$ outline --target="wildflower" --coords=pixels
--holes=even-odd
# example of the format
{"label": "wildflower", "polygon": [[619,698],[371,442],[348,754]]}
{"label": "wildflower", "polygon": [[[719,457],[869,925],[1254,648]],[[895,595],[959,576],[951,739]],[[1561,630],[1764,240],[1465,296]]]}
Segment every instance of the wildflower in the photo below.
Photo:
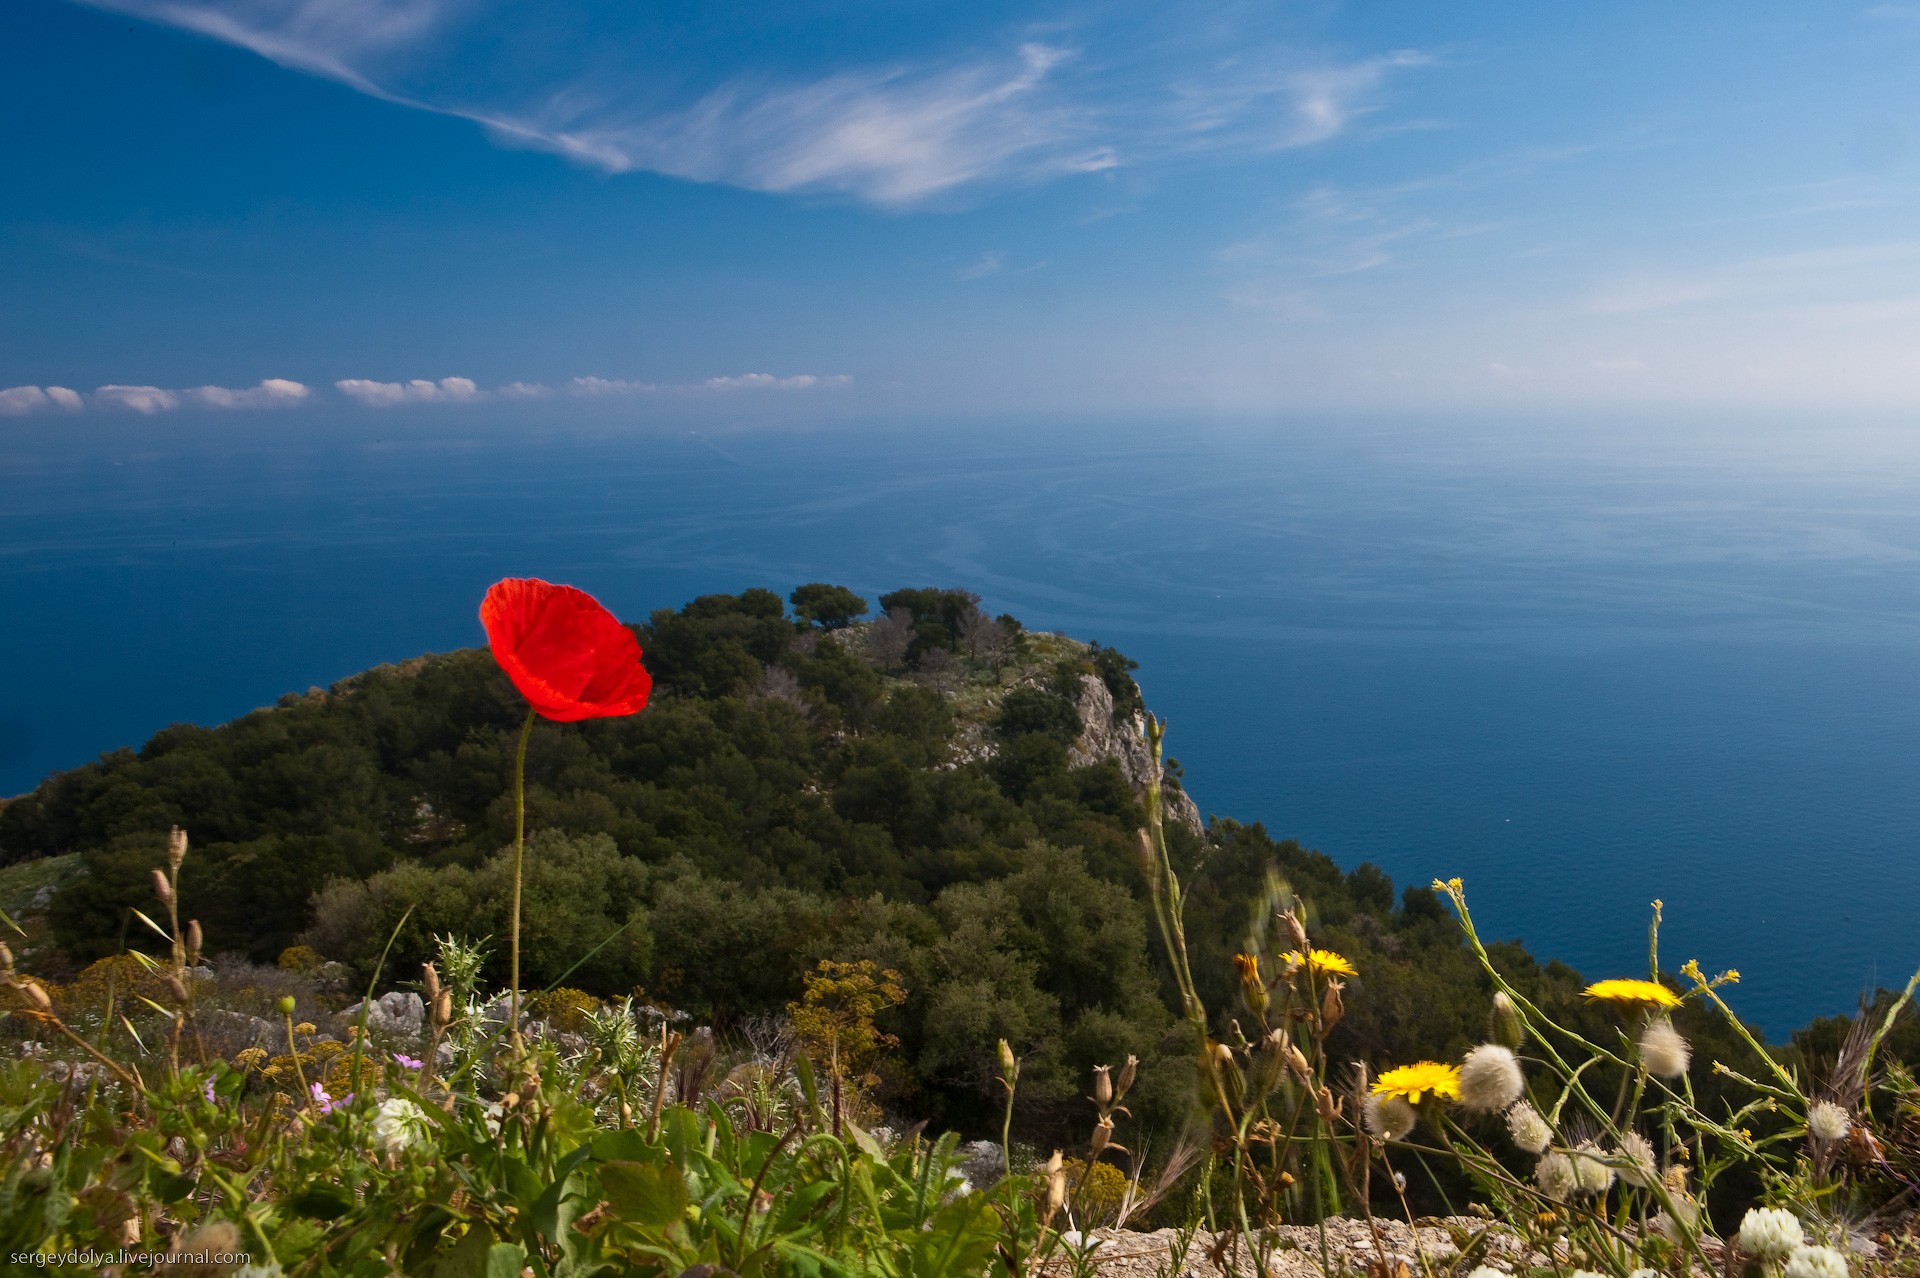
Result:
{"label": "wildflower", "polygon": [[1300,950],[1289,951],[1281,956],[1282,963],[1292,968],[1309,965],[1313,972],[1319,975],[1357,976],[1357,970],[1349,960],[1335,952],[1327,949],[1311,948],[1304,959]]}
{"label": "wildflower", "polygon": [[1520,1098],[1524,1085],[1520,1067],[1511,1050],[1496,1044],[1482,1044],[1468,1053],[1459,1072],[1459,1100],[1465,1108],[1487,1112],[1504,1111]]}
{"label": "wildflower", "polygon": [[479,612],[493,655],[504,672],[540,715],[555,722],[632,715],[646,706],[653,681],[641,662],[642,652],[633,632],[590,595],[573,587],[538,580],[508,578],[489,588]]}
{"label": "wildflower", "polygon": [[205,1082],[204,1089],[204,1096],[206,1101],[210,1104],[217,1104],[217,1101],[214,1081],[210,1078]]}
{"label": "wildflower", "polygon": [[373,1129],[374,1139],[390,1154],[398,1154],[426,1134],[427,1126],[425,1113],[412,1101],[402,1098],[390,1098],[380,1105],[374,1118]]}
{"label": "wildflower", "polygon": [[1374,1095],[1401,1097],[1416,1105],[1429,1092],[1438,1098],[1453,1099],[1460,1096],[1460,1072],[1455,1066],[1429,1061],[1425,1061],[1385,1071],[1372,1085]]}
{"label": "wildflower", "polygon": [[1686,1073],[1690,1063],[1690,1048],[1685,1038],[1665,1018],[1650,1021],[1640,1035],[1638,1044],[1641,1061],[1649,1073],[1657,1077],[1676,1078]]}
{"label": "wildflower", "polygon": [[1752,1256],[1762,1258],[1780,1258],[1805,1245],[1804,1232],[1800,1221],[1789,1211],[1782,1209],[1756,1208],[1747,1211],[1740,1224],[1737,1236],[1740,1249]]}
{"label": "wildflower", "polygon": [[1680,997],[1658,982],[1633,979],[1607,979],[1592,984],[1582,993],[1589,999],[1610,1003],[1623,1008],[1675,1007],[1681,1003]]}
{"label": "wildflower", "polygon": [[354,1100],[355,1096],[352,1092],[336,1102],[319,1082],[313,1082],[309,1088],[313,1103],[320,1114],[327,1115],[344,1108]]}
{"label": "wildflower", "polygon": [[1835,1249],[1825,1246],[1803,1246],[1790,1253],[1784,1271],[1785,1278],[1848,1278],[1849,1270],[1844,1257]]}
{"label": "wildflower", "polygon": [[1611,1187],[1614,1177],[1614,1171],[1605,1161],[1598,1147],[1591,1143],[1582,1143],[1574,1151],[1571,1159],[1579,1188],[1584,1192],[1596,1195],[1604,1194]]}
{"label": "wildflower", "polygon": [[1657,1165],[1653,1148],[1648,1139],[1637,1132],[1628,1131],[1624,1136],[1614,1155],[1627,1165],[1618,1170],[1620,1179],[1630,1185],[1641,1188],[1649,1188],[1658,1177]]}
{"label": "wildflower", "polygon": [[294,1032],[301,1035],[312,1036],[317,1033],[317,1027],[311,1022],[306,1022],[302,1021],[294,1026]]}
{"label": "wildflower", "polygon": [[1482,1265],[1477,1267],[1468,1274],[1466,1278],[1509,1278],[1509,1274],[1486,1265]]}
{"label": "wildflower", "polygon": [[1536,1167],[1534,1179],[1540,1190],[1551,1199],[1564,1200],[1572,1195],[1579,1187],[1579,1179],[1572,1160],[1565,1154],[1554,1151],[1542,1155]]}
{"label": "wildflower", "polygon": [[1525,1152],[1537,1154],[1545,1150],[1552,1140],[1552,1132],[1548,1123],[1532,1105],[1523,1101],[1512,1108],[1507,1115],[1507,1123],[1510,1134],[1516,1146]]}
{"label": "wildflower", "polygon": [[1378,1139],[1391,1141],[1403,1139],[1415,1126],[1418,1116],[1410,1103],[1398,1096],[1384,1097],[1369,1095],[1361,1101],[1361,1120],[1368,1133]]}
{"label": "wildflower", "polygon": [[1852,1126],[1850,1118],[1846,1110],[1831,1101],[1822,1100],[1814,1103],[1808,1112],[1808,1129],[1815,1139],[1826,1142],[1842,1140],[1849,1134]]}
{"label": "wildflower", "polygon": [[425,1064],[422,1060],[411,1057],[399,1052],[395,1052],[391,1054],[395,1063],[405,1069],[412,1070],[421,1070]]}

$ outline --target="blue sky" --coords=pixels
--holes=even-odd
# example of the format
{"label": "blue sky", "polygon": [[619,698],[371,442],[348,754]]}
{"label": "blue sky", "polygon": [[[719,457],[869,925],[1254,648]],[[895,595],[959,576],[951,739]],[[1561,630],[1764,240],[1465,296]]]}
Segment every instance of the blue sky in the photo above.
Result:
{"label": "blue sky", "polygon": [[543,414],[615,404],[650,413],[717,403],[763,411],[1498,408],[1554,406],[1902,409],[1920,402],[1920,5],[1138,4],[621,4],[544,0],[14,0],[0,15],[0,413],[16,416],[344,411],[541,402]]}

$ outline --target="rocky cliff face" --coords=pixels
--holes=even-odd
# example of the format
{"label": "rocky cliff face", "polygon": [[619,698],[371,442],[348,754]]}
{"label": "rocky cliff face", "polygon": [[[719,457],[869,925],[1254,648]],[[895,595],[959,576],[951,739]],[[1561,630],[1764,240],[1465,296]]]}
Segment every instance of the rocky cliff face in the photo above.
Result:
{"label": "rocky cliff face", "polygon": [[[1076,704],[1083,732],[1068,753],[1072,766],[1084,766],[1107,759],[1115,761],[1134,792],[1143,796],[1154,766],[1144,729],[1144,721],[1138,716],[1116,720],[1113,698],[1100,677],[1083,674]],[[1197,804],[1183,790],[1163,788],[1164,820],[1184,825],[1198,835],[1204,830]]]}

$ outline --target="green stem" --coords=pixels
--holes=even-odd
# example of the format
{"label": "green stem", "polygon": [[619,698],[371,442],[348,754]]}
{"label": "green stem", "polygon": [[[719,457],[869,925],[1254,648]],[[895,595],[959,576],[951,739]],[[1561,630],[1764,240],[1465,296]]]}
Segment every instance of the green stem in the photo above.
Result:
{"label": "green stem", "polygon": [[520,1024],[520,936],[525,819],[524,782],[526,751],[537,712],[530,707],[522,726],[515,758],[514,781],[515,831],[510,929],[510,1020],[513,1043],[517,1052],[523,1048]]}

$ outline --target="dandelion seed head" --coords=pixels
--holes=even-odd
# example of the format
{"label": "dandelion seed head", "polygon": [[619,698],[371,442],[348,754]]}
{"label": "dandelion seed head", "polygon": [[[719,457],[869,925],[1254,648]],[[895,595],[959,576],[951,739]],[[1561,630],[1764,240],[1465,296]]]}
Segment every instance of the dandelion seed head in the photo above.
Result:
{"label": "dandelion seed head", "polygon": [[1459,1071],[1459,1100],[1464,1108],[1485,1112],[1496,1112],[1505,1110],[1519,1100],[1524,1090],[1524,1082],[1519,1064],[1512,1051],[1501,1045],[1489,1043],[1480,1045],[1468,1053]]}
{"label": "dandelion seed head", "polygon": [[1552,1130],[1547,1122],[1532,1105],[1522,1101],[1508,1112],[1507,1121],[1509,1132],[1516,1146],[1524,1152],[1538,1154],[1544,1151],[1552,1141]]}
{"label": "dandelion seed head", "polygon": [[1617,1171],[1622,1182],[1640,1188],[1649,1188],[1659,1177],[1655,1153],[1649,1140],[1638,1132],[1629,1131],[1624,1136],[1615,1154],[1628,1164]]}
{"label": "dandelion seed head", "polygon": [[1613,1183],[1614,1171],[1605,1161],[1600,1149],[1591,1143],[1584,1143],[1576,1148],[1572,1156],[1572,1161],[1579,1188],[1583,1192],[1595,1195],[1605,1194]]}
{"label": "dandelion seed head", "polygon": [[1417,1112],[1405,1099],[1395,1096],[1385,1097],[1370,1095],[1363,1099],[1361,1107],[1362,1121],[1368,1133],[1377,1139],[1391,1141],[1401,1140],[1412,1131],[1417,1121]]}
{"label": "dandelion seed head", "polygon": [[1811,1105],[1808,1115],[1808,1129],[1815,1139],[1825,1142],[1837,1141],[1845,1138],[1851,1130],[1851,1120],[1846,1110],[1832,1101],[1820,1100]]}
{"label": "dandelion seed head", "polygon": [[1565,1154],[1555,1151],[1542,1154],[1536,1167],[1534,1178],[1537,1186],[1547,1197],[1561,1201],[1570,1197],[1579,1187],[1578,1176],[1572,1160]]}
{"label": "dandelion seed head", "polygon": [[1691,1058],[1691,1049],[1685,1038],[1665,1018],[1650,1021],[1640,1035],[1638,1044],[1641,1061],[1650,1074],[1663,1078],[1678,1078],[1687,1072]]}
{"label": "dandelion seed head", "polygon": [[1749,1255],[1762,1258],[1778,1258],[1787,1256],[1797,1248],[1804,1246],[1805,1239],[1802,1225],[1792,1212],[1783,1209],[1754,1208],[1747,1211],[1740,1224],[1737,1237],[1740,1248]]}

